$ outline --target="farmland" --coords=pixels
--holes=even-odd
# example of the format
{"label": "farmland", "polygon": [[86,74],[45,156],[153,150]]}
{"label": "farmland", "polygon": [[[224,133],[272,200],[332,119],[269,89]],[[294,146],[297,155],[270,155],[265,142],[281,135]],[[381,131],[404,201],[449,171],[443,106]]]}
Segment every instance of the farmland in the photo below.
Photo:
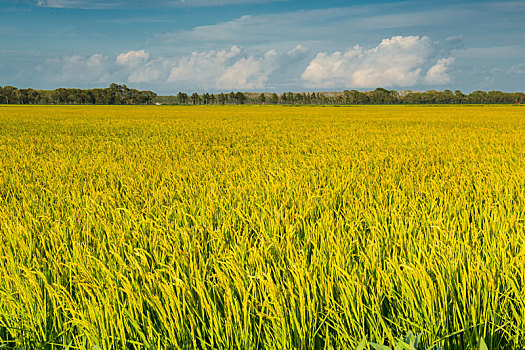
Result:
{"label": "farmland", "polygon": [[143,106],[0,106],[0,344],[14,348],[164,349],[195,348],[290,349],[355,348],[362,338],[389,345],[409,330],[422,334],[423,346],[437,345],[449,349],[474,349],[482,336],[490,348],[525,348],[525,108],[514,106],[361,106],[332,107],[228,106],[163,107]]}

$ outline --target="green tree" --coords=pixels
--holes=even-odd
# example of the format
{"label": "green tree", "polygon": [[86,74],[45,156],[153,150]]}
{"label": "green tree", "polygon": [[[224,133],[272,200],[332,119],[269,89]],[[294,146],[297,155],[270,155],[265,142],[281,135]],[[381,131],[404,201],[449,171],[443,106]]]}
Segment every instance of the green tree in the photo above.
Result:
{"label": "green tree", "polygon": [[369,94],[370,103],[375,104],[389,104],[396,103],[397,101],[397,91],[392,90],[392,91],[387,90],[383,88],[378,88],[373,91],[372,90]]}
{"label": "green tree", "polygon": [[20,92],[19,91],[16,87],[10,86],[5,86],[2,90],[1,96],[2,95],[5,99],[7,104],[15,104],[19,103]]}
{"label": "green tree", "polygon": [[210,94],[208,93],[204,93],[202,99],[204,104],[209,104],[211,97],[210,99]]}
{"label": "green tree", "polygon": [[193,105],[201,104],[200,103],[200,98],[198,93],[194,92],[191,96],[191,98]]}
{"label": "green tree", "polygon": [[454,98],[455,103],[464,103],[466,96],[459,90],[455,90],[454,94],[455,98],[455,100]]}
{"label": "green tree", "polygon": [[469,103],[480,104],[489,102],[488,101],[487,97],[487,93],[483,91],[475,91],[468,95],[468,99]]}
{"label": "green tree", "polygon": [[177,97],[180,105],[181,104],[186,104],[188,97],[188,95],[182,92],[179,92],[177,95]]}
{"label": "green tree", "polygon": [[246,96],[241,92],[237,92],[235,95],[235,97],[237,104],[244,104],[246,100]]}

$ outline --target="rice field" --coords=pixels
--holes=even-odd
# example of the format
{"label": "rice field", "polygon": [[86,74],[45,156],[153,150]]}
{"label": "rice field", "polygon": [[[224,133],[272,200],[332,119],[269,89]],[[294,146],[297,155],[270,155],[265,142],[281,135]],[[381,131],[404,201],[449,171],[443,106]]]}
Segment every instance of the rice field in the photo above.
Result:
{"label": "rice field", "polygon": [[510,106],[374,106],[326,107],[238,106],[220,107],[0,106],[0,347],[24,349],[355,349],[362,339],[391,346],[409,331],[422,335],[420,348],[477,349],[482,336],[489,349],[523,349],[525,345],[525,108]]}

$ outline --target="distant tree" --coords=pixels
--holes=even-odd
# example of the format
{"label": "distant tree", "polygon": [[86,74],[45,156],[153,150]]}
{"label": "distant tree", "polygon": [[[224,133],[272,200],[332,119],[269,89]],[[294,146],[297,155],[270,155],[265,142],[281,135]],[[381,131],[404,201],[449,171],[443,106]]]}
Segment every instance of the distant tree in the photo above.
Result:
{"label": "distant tree", "polygon": [[459,90],[455,90],[454,94],[455,98],[455,100],[454,98],[455,103],[464,103],[465,101],[466,96]]}
{"label": "distant tree", "polygon": [[40,95],[39,96],[38,92],[32,89],[20,89],[19,92],[19,103],[24,104],[31,104],[38,103]]}
{"label": "distant tree", "polygon": [[525,93],[512,93],[510,97],[511,97],[511,103],[521,103],[521,104],[525,103]]}
{"label": "distant tree", "polygon": [[208,93],[204,93],[202,96],[203,105],[204,104],[208,104],[210,100],[210,94]]}
{"label": "distant tree", "polygon": [[487,95],[487,100],[491,102],[489,103],[504,103],[508,102],[513,103],[512,98],[509,100],[507,97],[503,92],[499,91],[489,91]]}
{"label": "distant tree", "polygon": [[188,95],[182,92],[179,92],[177,95],[178,100],[180,104],[186,104]]}
{"label": "distant tree", "polygon": [[157,94],[151,91],[147,90],[148,91],[141,91],[138,99],[138,103],[143,104],[152,104],[154,100],[157,96]]}
{"label": "distant tree", "polygon": [[246,96],[241,92],[237,92],[235,95],[235,97],[237,104],[244,104],[246,100]]}
{"label": "distant tree", "polygon": [[5,86],[2,90],[2,96],[5,97],[7,105],[8,104],[15,104],[19,103],[19,101],[20,93],[18,89],[12,86]]}
{"label": "distant tree", "polygon": [[274,92],[270,95],[262,93],[258,95],[251,94],[247,95],[241,92],[225,94],[221,93],[217,96],[205,92],[202,96],[195,92],[190,96],[180,91],[177,96],[157,96],[153,91],[141,91],[113,83],[107,88],[83,89],[70,89],[60,88],[53,90],[18,89],[11,86],[0,87],[0,103],[16,104],[150,104],[159,101],[165,103],[219,104],[231,103],[243,104],[247,103],[298,104],[371,104],[389,103],[422,104],[437,103],[441,104],[462,103],[525,103],[525,92],[507,93],[493,90],[489,92],[475,91],[468,95],[463,94],[460,90],[453,91],[447,90],[442,91],[430,90],[423,92],[408,91],[400,93],[396,91],[380,88],[367,92],[360,92],[356,90],[345,90],[341,93],[330,93],[325,96],[323,93],[297,93],[289,92],[278,95]]}
{"label": "distant tree", "polygon": [[422,103],[422,95],[419,93],[407,93],[402,99],[403,103],[412,104],[418,104]]}
{"label": "distant tree", "polygon": [[351,91],[354,101],[355,104],[366,104],[370,103],[370,99],[368,95],[364,93],[360,92],[356,90],[353,90]]}
{"label": "distant tree", "polygon": [[318,102],[318,99],[316,93],[314,92],[313,91],[310,95],[310,103],[315,104],[319,103]]}
{"label": "distant tree", "polygon": [[378,88],[369,93],[370,103],[377,104],[388,104],[395,103],[396,99],[393,93],[398,93],[394,91],[390,91],[383,88]]}
{"label": "distant tree", "polygon": [[308,97],[308,95],[307,94],[303,92],[300,96],[301,98],[301,103],[304,104],[309,104]]}
{"label": "distant tree", "polygon": [[200,103],[200,98],[198,93],[194,92],[191,96],[191,98],[193,105],[201,104]]}
{"label": "distant tree", "polygon": [[468,101],[471,103],[480,104],[484,103],[488,103],[487,93],[483,91],[475,91],[468,95]]}

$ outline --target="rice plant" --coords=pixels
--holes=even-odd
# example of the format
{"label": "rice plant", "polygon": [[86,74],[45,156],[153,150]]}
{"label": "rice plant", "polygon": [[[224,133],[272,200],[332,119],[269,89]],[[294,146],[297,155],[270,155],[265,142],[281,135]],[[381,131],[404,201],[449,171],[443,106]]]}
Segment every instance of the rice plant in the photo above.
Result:
{"label": "rice plant", "polygon": [[489,349],[521,349],[525,347],[525,110],[508,106],[411,107],[407,106],[315,107],[248,106],[216,107],[0,106],[0,346],[19,349],[328,349],[357,348],[362,339],[391,348],[410,330],[420,335],[417,348],[478,349],[481,338]]}

